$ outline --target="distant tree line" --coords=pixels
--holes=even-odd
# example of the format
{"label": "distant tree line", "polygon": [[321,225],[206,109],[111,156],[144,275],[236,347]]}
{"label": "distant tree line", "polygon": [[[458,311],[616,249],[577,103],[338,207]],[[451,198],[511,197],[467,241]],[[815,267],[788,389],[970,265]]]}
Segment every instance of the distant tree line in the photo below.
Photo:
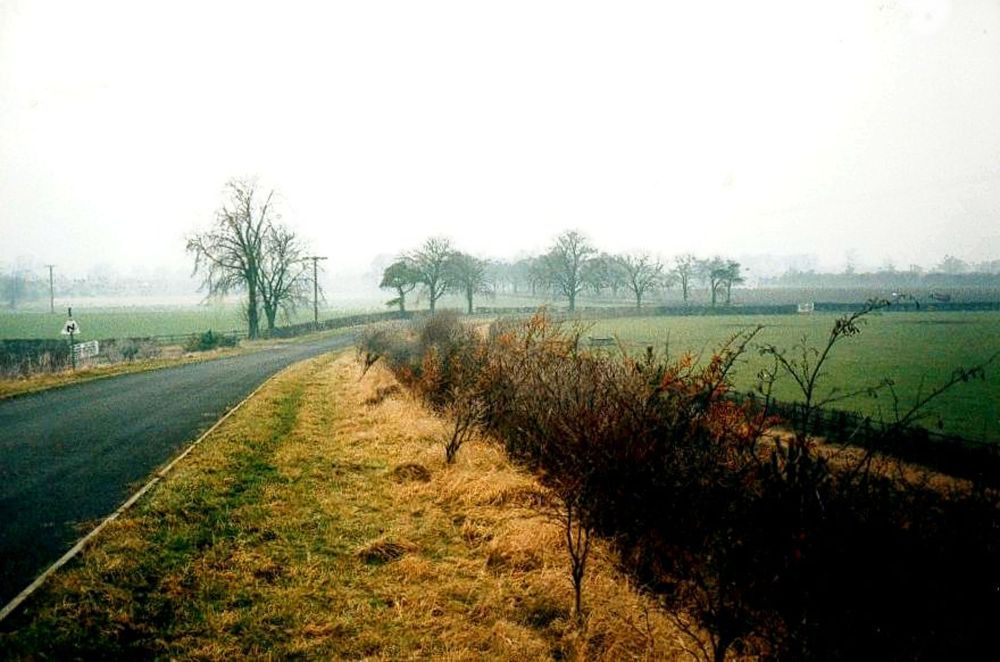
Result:
{"label": "distant tree line", "polygon": [[890,264],[874,272],[858,272],[852,266],[839,273],[834,273],[792,269],[779,276],[762,279],[760,285],[767,287],[849,288],[910,289],[957,288],[976,287],[1000,287],[1000,260],[989,260],[976,263],[969,263],[948,254],[930,270],[916,265],[911,265],[905,270],[897,269]]}
{"label": "distant tree line", "polygon": [[397,295],[386,304],[405,312],[408,295],[416,290],[426,297],[433,312],[441,297],[450,292],[459,294],[465,299],[467,312],[473,313],[475,296],[505,294],[555,297],[567,300],[569,311],[575,310],[578,297],[583,294],[614,297],[629,296],[639,309],[647,296],[678,285],[684,302],[688,301],[695,283],[707,286],[712,307],[720,301],[730,305],[733,287],[744,282],[741,266],[737,261],[717,256],[702,260],[689,253],[676,257],[672,264],[666,264],[644,252],[617,254],[601,253],[581,232],[570,230],[559,234],[545,253],[512,261],[482,259],[456,249],[448,238],[432,237],[419,248],[402,254],[383,271],[380,287]]}

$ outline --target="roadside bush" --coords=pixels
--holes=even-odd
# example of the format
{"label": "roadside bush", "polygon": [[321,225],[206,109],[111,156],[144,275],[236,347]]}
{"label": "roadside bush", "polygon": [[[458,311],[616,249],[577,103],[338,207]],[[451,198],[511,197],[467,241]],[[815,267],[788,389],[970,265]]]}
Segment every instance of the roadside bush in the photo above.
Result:
{"label": "roadside bush", "polygon": [[70,367],[70,353],[69,344],[63,340],[34,339],[28,340],[15,340],[0,340],[0,374],[4,377],[26,377],[37,372],[45,372],[61,370]]}
{"label": "roadside bush", "polygon": [[701,365],[688,355],[672,361],[649,350],[640,358],[590,353],[580,345],[585,327],[556,324],[542,314],[523,322],[500,321],[483,337],[449,317],[437,317],[398,332],[388,364],[402,382],[442,413],[463,401],[475,404],[475,424],[501,441],[511,456],[534,469],[552,492],[570,558],[578,618],[591,533],[613,539],[625,569],[660,600],[689,638],[694,655],[721,661],[728,654],[805,659],[878,659],[968,657],[992,648],[992,623],[1000,609],[1000,526],[997,491],[981,485],[930,486],[927,482],[900,479],[864,457],[832,461],[816,450],[816,441],[804,433],[787,442],[764,436],[776,420],[763,409],[729,400],[729,373],[753,339],[756,329],[736,335]]}
{"label": "roadside bush", "polygon": [[143,359],[154,358],[160,355],[161,349],[154,341],[138,338],[114,339],[101,341],[101,354],[109,363],[126,362],[131,362],[137,359]]}
{"label": "roadside bush", "polygon": [[193,352],[206,351],[218,348],[233,347],[238,346],[238,340],[235,336],[231,336],[217,333],[210,330],[203,333],[193,335],[184,346],[184,351]]}
{"label": "roadside bush", "polygon": [[455,313],[444,312],[426,318],[408,327],[384,326],[367,331],[358,342],[358,355],[365,371],[379,359],[384,359],[402,383],[422,397],[433,410],[445,416],[452,424],[451,433],[444,443],[447,462],[452,464],[460,447],[475,431],[483,420],[484,408],[483,372],[485,357],[485,347],[476,332],[461,323]]}

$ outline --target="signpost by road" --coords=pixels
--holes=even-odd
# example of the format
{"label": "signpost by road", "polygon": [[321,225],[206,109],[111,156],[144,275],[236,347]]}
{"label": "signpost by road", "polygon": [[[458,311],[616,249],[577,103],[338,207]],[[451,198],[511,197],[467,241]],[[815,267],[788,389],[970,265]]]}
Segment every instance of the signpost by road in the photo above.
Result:
{"label": "signpost by road", "polygon": [[80,332],[78,324],[72,317],[72,308],[68,308],[68,318],[63,327],[61,334],[69,336],[71,361],[71,366],[74,371],[76,367],[76,353],[74,345],[74,335]]}

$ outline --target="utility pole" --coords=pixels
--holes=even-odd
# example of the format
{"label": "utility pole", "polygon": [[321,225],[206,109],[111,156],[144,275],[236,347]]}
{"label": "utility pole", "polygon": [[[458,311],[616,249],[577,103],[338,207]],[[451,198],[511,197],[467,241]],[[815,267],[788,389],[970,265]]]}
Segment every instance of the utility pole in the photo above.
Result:
{"label": "utility pole", "polygon": [[54,297],[53,274],[53,269],[55,265],[50,264],[46,265],[49,271],[50,297],[50,313],[54,313]]}
{"label": "utility pole", "polygon": [[328,258],[324,256],[306,256],[304,260],[312,260],[313,264],[314,305],[314,325],[318,330],[318,275],[318,269],[317,265],[319,260],[325,260]]}
{"label": "utility pole", "polygon": [[67,323],[64,329],[69,336],[70,349],[71,367],[75,372],[76,366],[76,357],[74,349],[74,335],[76,331],[76,326],[72,319],[72,308],[69,306],[67,316]]}

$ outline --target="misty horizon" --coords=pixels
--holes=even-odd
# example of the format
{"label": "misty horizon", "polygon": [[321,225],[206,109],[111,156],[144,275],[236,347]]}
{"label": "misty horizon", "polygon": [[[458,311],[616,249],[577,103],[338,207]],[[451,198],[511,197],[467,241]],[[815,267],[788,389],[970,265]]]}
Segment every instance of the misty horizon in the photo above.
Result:
{"label": "misty horizon", "polygon": [[791,1],[762,8],[722,2],[722,10],[643,3],[613,10],[591,3],[511,3],[498,10],[455,3],[393,4],[387,13],[371,6],[303,7],[174,4],[157,10],[119,2],[45,5],[6,0],[0,4],[0,264],[57,265],[67,277],[82,278],[98,264],[118,273],[191,272],[184,239],[210,225],[227,179],[251,175],[278,192],[282,218],[315,252],[329,256],[328,273],[365,274],[380,256],[403,254],[430,236],[448,236],[459,249],[486,258],[541,254],[560,231],[576,228],[609,253],[725,255],[748,264],[802,265],[820,271],[932,268],[948,254],[974,264],[1000,257],[1000,56],[1000,6],[990,2],[953,3],[942,0],[809,6]]}

